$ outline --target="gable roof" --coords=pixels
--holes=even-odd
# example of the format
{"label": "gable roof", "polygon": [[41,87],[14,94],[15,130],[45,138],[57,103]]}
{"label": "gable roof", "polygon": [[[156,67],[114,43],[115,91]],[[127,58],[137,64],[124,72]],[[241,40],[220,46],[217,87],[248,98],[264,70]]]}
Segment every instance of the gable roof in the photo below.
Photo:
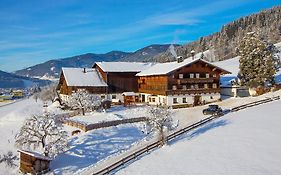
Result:
{"label": "gable roof", "polygon": [[98,66],[105,72],[140,72],[144,70],[149,68],[155,64],[156,63],[152,63],[134,62],[94,62],[96,63],[92,66],[95,67],[96,65]]}
{"label": "gable roof", "polygon": [[84,73],[84,68],[62,68],[62,72],[68,86],[81,86],[85,87],[89,86],[98,87],[106,87],[107,85],[103,80],[96,69],[90,68],[85,68],[86,73]]}
{"label": "gable roof", "polygon": [[160,63],[155,65],[150,68],[143,71],[135,75],[138,76],[146,76],[161,75],[165,75],[170,73],[185,66],[190,65],[198,61],[201,61],[205,63],[215,67],[221,70],[226,73],[230,73],[230,72],[219,67],[205,60],[198,58],[193,59],[190,57],[179,63],[176,61],[172,62]]}

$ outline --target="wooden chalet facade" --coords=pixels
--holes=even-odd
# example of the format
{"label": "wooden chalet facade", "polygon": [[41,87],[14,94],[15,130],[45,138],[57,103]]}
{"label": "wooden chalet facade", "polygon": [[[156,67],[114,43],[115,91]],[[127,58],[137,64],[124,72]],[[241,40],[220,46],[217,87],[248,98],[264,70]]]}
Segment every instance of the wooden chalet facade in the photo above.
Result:
{"label": "wooden chalet facade", "polygon": [[69,96],[70,95],[75,92],[79,89],[84,89],[93,94],[98,94],[104,97],[107,92],[107,85],[100,76],[98,72],[94,69],[74,68],[62,68],[62,72],[59,81],[57,88],[59,92],[60,98],[63,100],[67,100]]}
{"label": "wooden chalet facade", "polygon": [[138,85],[140,96],[140,101],[150,103],[148,104],[171,106],[177,107],[192,106],[211,102],[216,101],[220,99],[220,75],[223,74],[229,73],[229,72],[210,63],[204,60],[198,59],[193,60],[190,58],[179,62],[161,63],[154,66],[137,74],[138,78]]}
{"label": "wooden chalet facade", "polygon": [[98,71],[106,84],[108,85],[107,90],[107,99],[114,101],[119,101],[124,102],[124,97],[121,93],[128,92],[138,92],[138,78],[136,74],[152,66],[154,64],[149,63],[131,62],[96,62],[93,66],[94,69],[98,70]]}

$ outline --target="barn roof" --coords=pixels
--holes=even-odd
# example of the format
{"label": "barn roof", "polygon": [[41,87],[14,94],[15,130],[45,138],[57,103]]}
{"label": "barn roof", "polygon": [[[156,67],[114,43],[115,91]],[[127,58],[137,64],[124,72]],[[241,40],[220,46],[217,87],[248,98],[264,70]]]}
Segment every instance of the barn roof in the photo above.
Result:
{"label": "barn roof", "polygon": [[50,161],[53,160],[51,158],[43,155],[36,152],[23,150],[19,150],[17,151],[28,155],[29,155],[38,159]]}
{"label": "barn roof", "polygon": [[193,64],[194,63],[200,60],[221,70],[226,73],[230,73],[230,72],[219,67],[205,60],[198,58],[193,59],[190,57],[181,62],[177,62],[177,61],[172,62],[160,63],[155,65],[150,68],[143,71],[137,74],[136,76],[145,76],[160,75],[164,75],[169,74],[169,73],[181,68],[182,67]]}
{"label": "barn roof", "polygon": [[98,66],[105,72],[135,72],[137,73],[149,68],[155,64],[156,63],[152,63],[134,62],[97,62],[92,66],[95,67],[96,65]]}
{"label": "barn roof", "polygon": [[89,87],[87,86],[94,87],[106,87],[107,85],[103,80],[96,69],[90,68],[85,68],[85,72],[84,73],[84,68],[62,68],[62,71],[65,79],[68,86],[78,86]]}

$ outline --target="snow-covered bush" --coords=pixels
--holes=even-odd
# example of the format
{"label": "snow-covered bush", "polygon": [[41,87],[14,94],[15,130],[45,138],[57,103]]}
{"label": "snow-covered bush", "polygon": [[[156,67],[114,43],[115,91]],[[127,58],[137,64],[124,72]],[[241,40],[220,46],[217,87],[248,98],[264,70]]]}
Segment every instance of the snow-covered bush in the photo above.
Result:
{"label": "snow-covered bush", "polygon": [[166,142],[166,137],[165,135],[167,131],[170,131],[174,129],[178,126],[178,121],[174,121],[172,117],[172,113],[170,109],[155,107],[149,107],[147,112],[148,118],[146,128],[147,132],[152,132],[158,134],[159,138],[163,146]]}
{"label": "snow-covered bush", "polygon": [[16,141],[15,143],[18,148],[22,149],[35,150],[44,153],[45,156],[53,157],[59,153],[63,152],[67,147],[67,132],[62,129],[62,123],[57,121],[55,115],[46,114],[44,115],[35,115],[27,119],[24,123],[19,132],[15,137]]}
{"label": "snow-covered bush", "polygon": [[240,68],[239,77],[241,80],[241,84],[253,88],[251,87],[265,86],[266,83],[273,83],[274,79],[274,76],[276,72],[276,60],[273,55],[272,51],[269,44],[259,39],[259,38],[255,32],[249,32],[243,39],[238,49],[239,53],[241,57],[239,61],[240,63]]}
{"label": "snow-covered bush", "polygon": [[9,151],[5,154],[2,155],[4,156],[0,156],[0,163],[5,163],[7,167],[8,167],[12,168],[17,166],[18,165],[14,162],[19,159],[18,158],[17,156],[12,153],[14,152]]}
{"label": "snow-covered bush", "polygon": [[101,98],[93,94],[89,94],[86,90],[82,89],[80,89],[75,93],[73,93],[70,97],[67,102],[67,105],[71,107],[72,108],[80,109],[81,110],[83,115],[85,115],[85,111],[90,111],[95,110],[99,108],[101,104]]}

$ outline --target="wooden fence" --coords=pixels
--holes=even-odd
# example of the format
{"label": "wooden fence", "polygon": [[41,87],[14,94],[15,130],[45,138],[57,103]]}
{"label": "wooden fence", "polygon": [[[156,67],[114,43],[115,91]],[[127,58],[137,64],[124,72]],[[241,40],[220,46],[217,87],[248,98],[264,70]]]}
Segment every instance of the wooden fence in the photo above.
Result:
{"label": "wooden fence", "polygon": [[256,106],[261,104],[270,102],[276,100],[280,100],[280,96],[276,96],[276,97],[269,98],[262,100],[257,101],[242,105],[235,107],[231,109],[231,112],[235,112],[243,109],[247,109],[245,108]]}
{"label": "wooden fence", "polygon": [[[119,160],[114,163],[109,165],[102,169],[92,173],[94,175],[99,175],[108,174],[121,167],[133,160],[134,160],[140,156],[141,156],[161,146],[163,142],[159,141],[157,141],[153,143],[142,147],[137,151],[136,151],[125,157]],[[170,141],[183,134],[199,127],[205,124],[210,122],[219,117],[212,116],[198,122],[188,126],[173,133],[168,135],[167,137],[167,141]],[[258,105],[276,100],[280,100],[280,95],[276,97],[270,98],[250,103],[236,107],[231,110],[232,112],[241,110],[250,107]]]}
{"label": "wooden fence", "polygon": [[68,120],[68,119],[64,121],[64,123],[71,126],[76,127],[86,132],[90,130],[102,128],[108,127],[115,126],[122,124],[132,123],[148,121],[146,117],[139,117],[137,118],[132,118],[128,119],[116,120],[104,122],[92,124],[88,124],[77,121],[72,120]]}

